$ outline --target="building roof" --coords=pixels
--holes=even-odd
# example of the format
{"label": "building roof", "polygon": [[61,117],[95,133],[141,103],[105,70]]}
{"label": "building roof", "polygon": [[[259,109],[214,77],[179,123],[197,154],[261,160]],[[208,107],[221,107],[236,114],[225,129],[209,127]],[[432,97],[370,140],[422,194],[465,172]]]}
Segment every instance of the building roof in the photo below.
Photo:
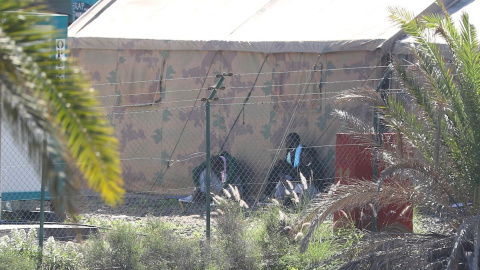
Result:
{"label": "building roof", "polygon": [[100,0],[69,27],[70,48],[126,48],[168,50],[225,50],[248,51],[271,53],[282,52],[309,52],[318,53],[355,50],[372,51],[390,46],[400,29],[389,20],[389,7],[404,7],[418,15],[431,7],[434,0],[366,0],[362,1],[342,0],[163,0]]}

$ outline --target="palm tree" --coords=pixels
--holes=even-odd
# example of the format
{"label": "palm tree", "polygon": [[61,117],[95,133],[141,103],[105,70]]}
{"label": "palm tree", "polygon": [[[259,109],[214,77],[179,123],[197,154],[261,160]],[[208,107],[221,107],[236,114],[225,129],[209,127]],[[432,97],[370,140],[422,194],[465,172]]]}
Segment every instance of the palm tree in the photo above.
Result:
{"label": "palm tree", "polygon": [[[57,59],[52,58],[52,38],[56,33],[44,28],[37,27],[39,23],[45,20],[49,16],[37,16],[43,9],[31,0],[8,0],[0,2],[0,74],[1,100],[3,104],[2,120],[7,122],[19,136],[15,136],[23,143],[27,144],[32,158],[39,157],[44,163],[43,170],[44,182],[48,189],[56,206],[63,206],[68,211],[74,211],[74,201],[72,195],[77,193],[80,179],[85,178],[90,188],[100,193],[103,200],[111,206],[121,202],[124,191],[118,149],[118,142],[114,135],[114,131],[95,97],[96,91],[90,88],[87,78],[71,58],[64,60],[64,69],[55,69]],[[81,176],[75,173],[76,169],[81,172]]]}
{"label": "palm tree", "polygon": [[[416,151],[414,156],[396,156],[381,145],[375,145],[382,149],[377,158],[391,164],[382,173],[378,183],[359,181],[353,186],[334,186],[332,192],[322,200],[322,204],[309,211],[299,222],[299,228],[306,222],[312,222],[309,231],[301,242],[301,250],[305,251],[314,230],[328,215],[337,210],[363,206],[371,202],[378,207],[393,202],[411,201],[420,208],[427,209],[432,212],[441,209],[448,211],[448,218],[441,217],[438,227],[449,226],[454,231],[443,231],[443,234],[423,235],[409,234],[400,239],[383,234],[372,233],[367,237],[368,241],[362,241],[351,262],[346,264],[343,269],[361,269],[388,265],[402,268],[442,269],[447,266],[454,268],[459,264],[477,269],[480,255],[479,211],[480,201],[478,188],[480,183],[480,108],[480,51],[476,28],[469,23],[469,15],[463,14],[457,28],[441,1],[437,1],[443,12],[417,17],[401,8],[391,8],[391,19],[416,41],[413,48],[414,64],[408,64],[398,59],[394,61],[395,73],[400,82],[401,92],[380,93],[372,89],[354,89],[339,96],[340,101],[362,100],[371,102],[381,114],[388,129],[402,136],[401,144],[407,144]],[[412,187],[384,185],[383,180],[392,175],[400,175],[399,180],[414,176],[415,180]],[[364,131],[366,125],[344,111],[337,111],[338,115],[354,126],[361,126]],[[452,205],[464,205],[464,212],[454,211]],[[403,149],[404,145],[396,148]]]}

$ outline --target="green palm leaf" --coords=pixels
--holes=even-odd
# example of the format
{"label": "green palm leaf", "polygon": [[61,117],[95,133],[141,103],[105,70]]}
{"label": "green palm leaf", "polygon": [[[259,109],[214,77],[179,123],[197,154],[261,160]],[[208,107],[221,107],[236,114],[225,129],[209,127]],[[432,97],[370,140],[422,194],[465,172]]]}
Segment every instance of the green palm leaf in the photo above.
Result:
{"label": "green palm leaf", "polygon": [[[470,24],[468,14],[463,14],[458,26],[453,21],[441,1],[437,1],[443,13],[416,17],[405,9],[397,8],[390,8],[392,22],[397,24],[411,37],[415,40],[415,45],[412,49],[415,60],[407,65],[395,58],[396,76],[403,91],[399,93],[386,91],[387,98],[382,99],[375,89],[366,91],[354,89],[338,98],[345,100],[352,97],[357,101],[370,101],[383,116],[390,132],[401,133],[408,146],[415,150],[415,156],[395,157],[393,152],[388,159],[381,159],[390,165],[382,172],[382,177],[389,177],[396,174],[406,177],[415,176],[415,187],[404,199],[433,212],[439,209],[451,209],[451,205],[461,203],[468,206],[461,212],[451,212],[458,215],[453,219],[444,218],[442,226],[450,225],[456,227],[470,215],[478,215],[480,204],[479,188],[480,182],[480,122],[477,117],[480,113],[480,48],[476,28]],[[372,183],[368,186],[362,182],[350,187],[335,186],[332,192],[322,198],[322,202],[312,208],[299,223],[298,227],[306,221],[312,221],[311,230],[301,242],[302,251],[306,250],[313,231],[327,215],[335,210],[364,205],[368,202],[378,203],[377,198],[384,196],[389,199],[400,198],[406,194],[393,189],[388,193],[380,178],[379,184]],[[367,190],[371,199],[361,195]],[[380,152],[389,150],[377,145]],[[412,258],[412,262],[416,262],[417,258]],[[344,111],[336,114],[345,115]],[[359,121],[353,121],[358,126]]]}
{"label": "green palm leaf", "polygon": [[[15,129],[17,120],[21,122],[19,133],[24,142],[28,142],[33,158],[36,153],[41,153],[47,169],[44,173],[48,181],[49,190],[55,202],[66,206],[68,211],[73,209],[72,195],[77,191],[79,178],[75,172],[77,168],[93,190],[100,193],[105,202],[114,205],[121,202],[124,191],[118,149],[118,142],[114,135],[114,131],[95,97],[95,90],[91,89],[84,73],[77,67],[72,59],[65,60],[65,69],[55,69],[58,60],[51,58],[52,39],[48,39],[56,34],[36,27],[38,23],[49,18],[49,16],[39,16],[31,13],[39,9],[32,6],[31,1],[12,1],[0,1],[0,41],[0,82],[2,86],[1,98],[4,105],[4,117]],[[45,141],[48,147],[43,147]]]}

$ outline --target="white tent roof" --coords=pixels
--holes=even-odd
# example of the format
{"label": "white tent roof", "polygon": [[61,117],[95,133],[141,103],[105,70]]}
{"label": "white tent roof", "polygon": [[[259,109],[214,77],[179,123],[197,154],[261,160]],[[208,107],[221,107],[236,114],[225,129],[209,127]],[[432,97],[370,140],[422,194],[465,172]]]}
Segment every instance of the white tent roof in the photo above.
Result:
{"label": "white tent roof", "polygon": [[399,30],[389,19],[388,7],[404,7],[418,15],[435,1],[432,0],[246,0],[101,0],[70,26],[68,31],[70,48],[119,48],[128,43],[135,49],[180,50],[227,50],[269,52],[312,52],[317,53],[350,50],[363,50],[372,51],[380,47],[384,47]]}

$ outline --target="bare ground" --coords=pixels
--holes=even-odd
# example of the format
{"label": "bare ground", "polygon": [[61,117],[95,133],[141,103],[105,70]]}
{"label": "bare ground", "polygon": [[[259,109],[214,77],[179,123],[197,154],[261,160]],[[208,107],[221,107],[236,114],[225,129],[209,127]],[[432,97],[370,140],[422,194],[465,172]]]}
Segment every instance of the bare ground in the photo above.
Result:
{"label": "bare ground", "polygon": [[[190,235],[194,232],[201,232],[205,231],[206,224],[205,209],[205,205],[183,203],[184,208],[183,211],[177,196],[141,194],[130,193],[125,195],[123,203],[115,207],[111,207],[103,203],[99,197],[95,195],[82,196],[78,203],[78,222],[82,224],[89,224],[93,223],[93,219],[109,221],[120,220],[128,222],[133,222],[145,220],[149,218],[158,218],[175,225],[183,230],[179,233]],[[211,225],[215,226],[215,218],[218,214],[213,207],[211,210]]]}
{"label": "bare ground", "polygon": [[[78,222],[82,224],[91,224],[93,219],[112,220],[120,220],[128,222],[133,222],[145,220],[152,217],[160,219],[175,225],[183,231],[180,234],[190,235],[195,232],[204,232],[206,227],[205,205],[197,204],[189,204],[183,203],[184,208],[183,211],[176,196],[144,194],[129,193],[124,196],[124,202],[120,205],[114,208],[104,204],[98,195],[81,196],[82,200],[79,200],[79,218]],[[416,231],[423,233],[428,233],[432,232],[439,233],[443,233],[450,232],[450,228],[445,227],[441,220],[435,216],[427,215],[420,215],[416,222]],[[215,226],[218,213],[215,208],[211,208],[211,226]]]}

